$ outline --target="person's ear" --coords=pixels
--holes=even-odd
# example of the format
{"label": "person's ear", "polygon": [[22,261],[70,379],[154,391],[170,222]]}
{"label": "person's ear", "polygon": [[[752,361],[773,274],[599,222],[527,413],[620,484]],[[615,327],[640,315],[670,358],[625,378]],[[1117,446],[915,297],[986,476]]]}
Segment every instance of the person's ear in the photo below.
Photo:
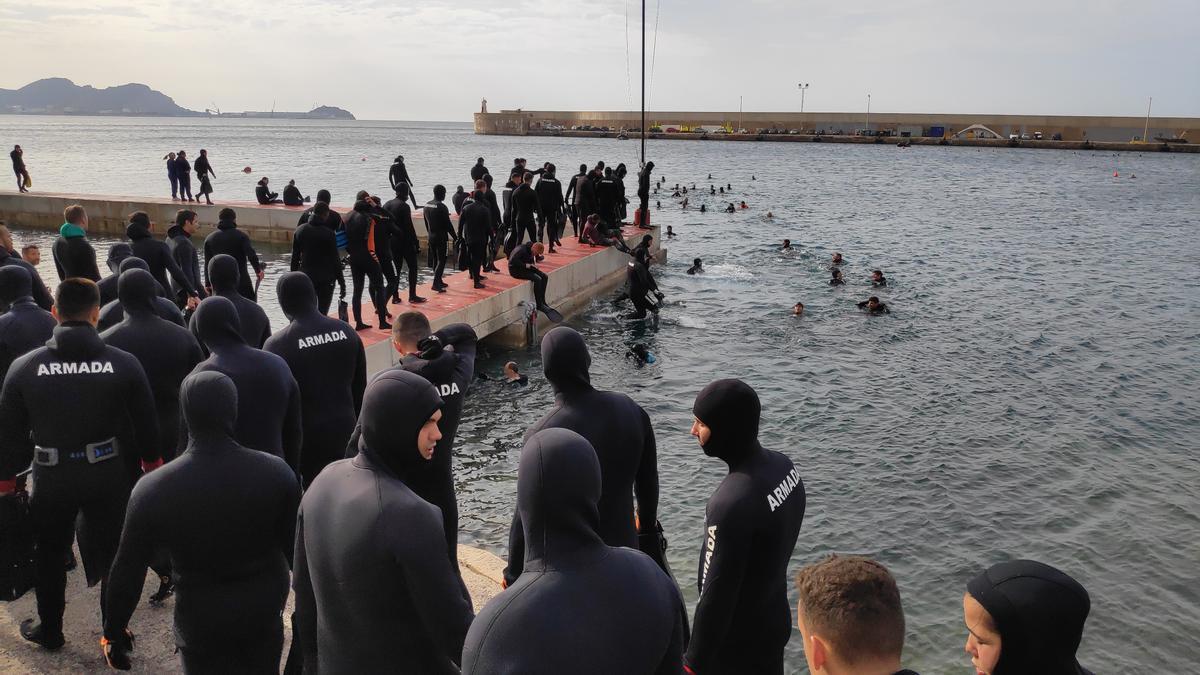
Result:
{"label": "person's ear", "polygon": [[805,649],[809,650],[811,663],[815,671],[823,671],[829,662],[830,655],[828,646],[822,638],[814,633],[809,636],[809,644],[805,645]]}

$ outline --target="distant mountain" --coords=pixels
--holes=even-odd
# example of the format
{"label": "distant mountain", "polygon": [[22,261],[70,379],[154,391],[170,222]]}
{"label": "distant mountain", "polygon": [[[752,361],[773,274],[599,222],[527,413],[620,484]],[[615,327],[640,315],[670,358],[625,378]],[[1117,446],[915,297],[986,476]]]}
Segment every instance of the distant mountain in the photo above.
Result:
{"label": "distant mountain", "polygon": [[100,89],[88,85],[80,86],[65,78],[48,78],[34,82],[16,90],[0,89],[0,113],[35,114],[88,114],[133,115],[196,116],[204,114],[180,107],[168,96],[145,85],[134,83]]}

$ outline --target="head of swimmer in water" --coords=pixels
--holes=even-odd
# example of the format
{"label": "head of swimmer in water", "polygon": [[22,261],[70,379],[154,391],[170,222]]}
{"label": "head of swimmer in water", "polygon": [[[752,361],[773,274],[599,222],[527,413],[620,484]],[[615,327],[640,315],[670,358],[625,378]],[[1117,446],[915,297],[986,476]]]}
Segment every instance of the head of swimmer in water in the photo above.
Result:
{"label": "head of swimmer in water", "polygon": [[693,269],[697,269],[701,268],[702,264],[702,259],[700,258],[695,258],[693,261]]}
{"label": "head of swimmer in water", "polygon": [[832,255],[832,264],[841,264],[843,261],[842,253],[838,252],[834,252]]}
{"label": "head of swimmer in water", "polygon": [[793,306],[793,310],[792,312],[794,316],[802,316],[805,308],[803,303],[798,302]]}
{"label": "head of swimmer in water", "polygon": [[667,228],[667,233],[673,233],[673,227],[670,225],[668,225]]}
{"label": "head of swimmer in water", "polygon": [[866,308],[870,310],[875,310],[879,308],[881,304],[879,298],[875,296],[868,297]]}
{"label": "head of swimmer in water", "polygon": [[515,362],[509,361],[503,366],[503,373],[507,381],[514,381],[520,378],[519,368]]}
{"label": "head of swimmer in water", "polygon": [[791,244],[790,239],[784,239],[782,248],[785,249],[789,249],[791,248]]}
{"label": "head of swimmer in water", "polygon": [[842,273],[840,269],[835,268],[831,271],[832,279],[835,280],[842,280]]}
{"label": "head of swimmer in water", "polygon": [[872,281],[877,282],[884,280],[883,273],[879,270],[874,270],[872,273]]}

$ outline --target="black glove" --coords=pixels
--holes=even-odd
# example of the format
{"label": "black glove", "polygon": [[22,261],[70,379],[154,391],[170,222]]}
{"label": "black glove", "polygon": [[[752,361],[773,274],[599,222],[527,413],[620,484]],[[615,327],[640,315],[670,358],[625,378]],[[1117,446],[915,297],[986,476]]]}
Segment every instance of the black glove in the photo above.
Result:
{"label": "black glove", "polygon": [[431,360],[440,356],[444,348],[440,338],[435,334],[422,339],[417,345],[418,353],[419,357],[426,360]]}
{"label": "black glove", "polygon": [[134,635],[126,628],[121,636],[111,641],[106,638],[101,640],[104,656],[108,666],[113,669],[129,671],[132,665],[130,656],[133,650]]}
{"label": "black glove", "polygon": [[667,548],[667,543],[660,523],[655,522],[654,531],[638,533],[638,546],[639,550],[647,555],[661,568],[665,571],[669,571],[665,558],[665,552]]}

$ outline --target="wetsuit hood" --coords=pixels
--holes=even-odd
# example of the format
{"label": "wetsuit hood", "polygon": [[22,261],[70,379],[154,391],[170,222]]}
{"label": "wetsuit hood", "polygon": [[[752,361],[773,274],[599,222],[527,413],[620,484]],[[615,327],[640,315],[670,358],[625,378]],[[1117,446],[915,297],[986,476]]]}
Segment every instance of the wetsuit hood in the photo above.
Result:
{"label": "wetsuit hood", "polygon": [[118,299],[122,308],[127,316],[133,316],[137,315],[150,316],[156,315],[153,302],[157,295],[158,283],[148,271],[134,268],[121,273],[118,282]]}
{"label": "wetsuit hood", "polygon": [[603,543],[598,533],[599,525],[598,505],[602,486],[599,460],[592,445],[576,432],[561,428],[550,428],[537,432],[524,444],[518,470],[517,505],[525,535],[525,571],[562,568]]}
{"label": "wetsuit hood", "polygon": [[217,229],[223,230],[236,229],[237,225],[236,221],[232,220],[219,220],[217,227]]}
{"label": "wetsuit hood", "polygon": [[387,467],[399,478],[407,483],[413,478],[415,472],[426,468],[427,461],[418,452],[417,441],[420,430],[433,414],[442,407],[443,402],[435,387],[423,377],[402,370],[392,369],[379,374],[368,386],[364,395],[359,421],[362,432],[359,442],[359,449]]}
{"label": "wetsuit hood", "polygon": [[233,441],[237,419],[238,401],[236,385],[227,375],[216,371],[201,371],[188,376],[181,385],[180,394],[181,411],[186,421],[189,435],[196,440],[224,440]]}
{"label": "wetsuit hood", "polygon": [[282,309],[287,318],[291,319],[316,313],[318,305],[316,293],[311,280],[307,275],[301,272],[288,272],[281,276],[277,283],[277,295]]}
{"label": "wetsuit hood", "polygon": [[240,320],[235,306],[229,299],[218,296],[211,296],[201,302],[194,315],[197,333],[204,344],[211,352],[218,352],[225,348],[245,344],[240,328]]}
{"label": "wetsuit hood", "polygon": [[754,390],[746,383],[738,379],[722,379],[710,383],[698,394],[693,407],[694,416],[710,428],[711,435],[702,448],[706,455],[720,458],[733,467],[742,459],[758,450],[758,433],[761,409],[759,398]]}
{"label": "wetsuit hood", "polygon": [[1031,560],[1015,560],[994,565],[968,583],[967,590],[991,615],[1001,636],[1001,655],[992,675],[1011,675],[1036,672],[1048,675],[1075,675],[1083,672],[1075,658],[1090,608],[1090,597],[1081,584],[1055,568]]}
{"label": "wetsuit hood", "polygon": [[69,321],[54,327],[52,336],[46,344],[60,359],[74,361],[90,360],[100,355],[105,350],[105,344],[94,327],[88,322]]}
{"label": "wetsuit hood", "polygon": [[223,294],[237,292],[240,275],[240,270],[236,259],[226,254],[219,254],[212,257],[208,264],[208,278],[215,294]]}
{"label": "wetsuit hood", "polygon": [[120,262],[117,269],[117,274],[120,275],[132,269],[140,269],[149,272],[149,265],[142,259],[131,255]]}
{"label": "wetsuit hood", "polygon": [[356,212],[365,213],[369,214],[372,210],[372,204],[366,200],[358,200],[354,203],[353,210]]}
{"label": "wetsuit hood", "polygon": [[27,296],[32,301],[32,276],[27,269],[19,265],[7,265],[0,268],[0,305],[9,306]]}
{"label": "wetsuit hood", "polygon": [[151,237],[149,218],[144,214],[139,213],[132,217],[126,229],[126,234],[129,239],[133,240],[137,240]]}
{"label": "wetsuit hood", "polygon": [[169,227],[167,231],[167,238],[173,238],[182,235],[186,237],[190,238],[190,235],[184,230],[182,225],[176,224]]}
{"label": "wetsuit hood", "polygon": [[121,263],[133,255],[132,247],[127,243],[116,243],[110,247],[106,263],[110,270],[115,273],[118,272]]}
{"label": "wetsuit hood", "polygon": [[546,333],[541,344],[541,351],[544,373],[557,395],[583,390],[591,390],[589,370],[591,362],[589,351],[582,336],[572,328],[564,326],[558,326]]}

